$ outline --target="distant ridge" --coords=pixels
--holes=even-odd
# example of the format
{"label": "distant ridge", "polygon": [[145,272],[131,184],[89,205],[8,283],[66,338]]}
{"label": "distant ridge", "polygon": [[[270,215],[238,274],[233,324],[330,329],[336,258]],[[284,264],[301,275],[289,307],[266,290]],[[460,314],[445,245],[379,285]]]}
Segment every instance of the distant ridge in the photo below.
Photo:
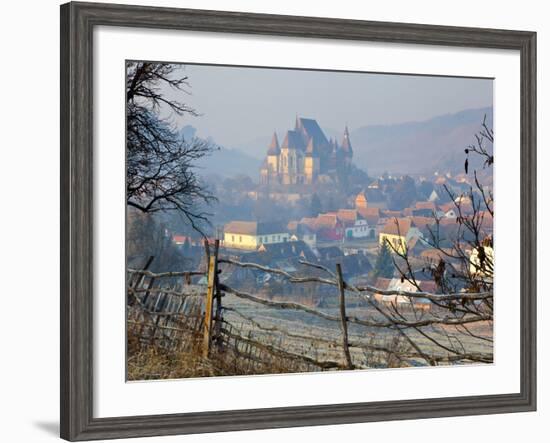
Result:
{"label": "distant ridge", "polygon": [[[351,131],[350,138],[354,148],[354,164],[374,176],[386,172],[397,174],[431,174],[436,171],[456,173],[462,172],[465,158],[464,148],[475,141],[474,134],[480,130],[484,116],[487,116],[487,122],[492,128],[493,120],[493,107],[478,108],[437,116],[427,120],[385,125],[367,125]],[[261,158],[270,141],[271,135],[258,137],[240,145],[236,148],[222,147],[211,156],[200,161],[199,165],[203,170],[202,174],[213,174],[225,177],[230,177],[244,173],[250,176],[254,181],[258,181]],[[182,134],[188,139],[196,135],[196,130],[191,125],[182,129]],[[472,168],[479,168],[474,159],[470,158]]]}
{"label": "distant ridge", "polygon": [[487,122],[492,128],[493,118],[492,107],[469,109],[455,113],[438,116],[425,121],[411,122],[387,125],[368,125],[351,131],[351,139],[355,147],[355,160],[358,166],[367,170],[370,174],[374,175],[384,172],[403,174],[407,173],[414,174],[432,173],[437,170],[442,171],[458,172],[462,171],[465,156],[464,150],[467,146],[475,141],[474,134],[479,131],[483,118],[487,115]]}

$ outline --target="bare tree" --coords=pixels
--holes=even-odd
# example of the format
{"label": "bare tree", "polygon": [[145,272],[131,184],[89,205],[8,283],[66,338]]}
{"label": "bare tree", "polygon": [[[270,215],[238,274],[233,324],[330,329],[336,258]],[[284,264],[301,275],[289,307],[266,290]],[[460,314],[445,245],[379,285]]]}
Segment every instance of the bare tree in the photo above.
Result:
{"label": "bare tree", "polygon": [[[198,116],[197,112],[177,99],[169,97],[166,92],[171,90],[180,94],[187,94],[188,77],[181,74],[180,69],[177,65],[160,63],[128,62],[127,69],[126,103],[127,109],[127,205],[145,213],[174,210],[179,212],[196,230],[202,233],[201,226],[208,221],[208,214],[202,209],[215,199],[196,174],[196,161],[212,152],[213,146],[206,141],[196,138],[187,141],[170,122],[170,117],[187,115]],[[161,117],[161,112],[167,113],[168,117]]]}
{"label": "bare tree", "polygon": [[[429,275],[436,285],[438,294],[454,294],[448,297],[428,298],[434,308],[427,314],[416,308],[415,303],[406,304],[392,303],[385,310],[385,316],[399,328],[399,324],[407,324],[406,330],[401,327],[401,333],[406,335],[410,344],[418,351],[427,345],[431,348],[446,353],[454,362],[466,361],[491,362],[493,358],[492,345],[492,335],[485,332],[493,328],[493,278],[494,260],[492,235],[493,211],[493,195],[481,185],[477,172],[473,170],[474,182],[467,193],[457,194],[448,187],[444,187],[457,215],[455,223],[443,225],[442,220],[434,214],[434,224],[427,228],[428,234],[424,241],[435,251],[434,258],[425,260],[420,270],[406,249],[398,249],[389,244],[394,254],[394,264],[403,282],[407,282],[419,295],[423,293],[418,275]],[[484,119],[481,130],[475,136],[476,144],[464,149],[467,155],[480,155],[483,160],[483,168],[491,168],[494,162],[492,150],[494,135]],[[430,364],[438,364],[432,353],[424,351],[422,357]],[[468,175],[468,157],[465,162],[465,171]],[[486,331],[481,334],[477,330]]]}

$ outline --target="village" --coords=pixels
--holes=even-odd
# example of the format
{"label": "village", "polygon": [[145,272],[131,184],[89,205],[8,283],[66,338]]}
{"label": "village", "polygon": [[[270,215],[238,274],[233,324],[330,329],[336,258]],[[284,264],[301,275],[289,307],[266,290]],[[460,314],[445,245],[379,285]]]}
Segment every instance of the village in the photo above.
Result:
{"label": "village", "polygon": [[[218,192],[226,207],[233,200],[236,211],[219,212],[217,220],[222,220],[207,241],[218,239],[223,254],[243,262],[251,262],[292,273],[304,270],[303,261],[331,269],[340,262],[346,279],[355,284],[369,284],[383,290],[425,291],[435,293],[439,291],[431,270],[442,260],[453,262],[453,250],[461,240],[466,244],[469,239],[460,239],[460,221],[475,216],[487,245],[485,253],[492,255],[492,216],[479,208],[479,195],[474,193],[466,175],[435,172],[432,177],[392,176],[386,173],[374,180],[357,170],[352,163],[353,150],[347,126],[340,144],[334,139],[328,140],[315,120],[297,118],[294,130],[287,132],[281,146],[275,133],[261,169],[259,185],[247,180],[245,186],[237,186],[227,180]],[[291,298],[316,307],[327,302],[322,289],[302,287],[298,290],[292,285],[283,286],[272,274],[244,269],[237,269],[220,277],[239,287],[246,287],[271,298]],[[203,240],[199,236],[176,233],[171,234],[171,241],[191,260],[200,260]],[[398,267],[404,256],[413,267],[408,273],[414,283],[404,278]],[[378,300],[386,303],[411,302],[398,296],[377,295]],[[430,302],[418,298],[415,302],[421,309],[430,309]],[[465,250],[474,264],[477,251]],[[461,282],[456,281],[456,292],[462,289]],[[245,201],[254,209],[247,213]]]}

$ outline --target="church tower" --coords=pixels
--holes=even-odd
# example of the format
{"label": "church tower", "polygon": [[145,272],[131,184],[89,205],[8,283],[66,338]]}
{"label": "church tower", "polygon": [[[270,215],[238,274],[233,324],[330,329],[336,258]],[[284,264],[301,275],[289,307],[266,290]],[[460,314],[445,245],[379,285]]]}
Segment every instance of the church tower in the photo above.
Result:
{"label": "church tower", "polygon": [[281,152],[276,132],[274,132],[271,142],[268,148],[267,157],[267,165],[270,176],[277,176],[280,170],[279,165],[279,157]]}
{"label": "church tower", "polygon": [[360,191],[362,192],[358,193],[355,199],[355,209],[359,210],[366,209],[367,209],[368,205],[368,203],[366,195],[364,191]]}
{"label": "church tower", "polygon": [[353,154],[353,151],[349,135],[349,133],[347,125],[345,127],[343,139],[341,144],[341,148],[343,155],[344,161],[346,166],[349,167],[351,166]]}
{"label": "church tower", "polygon": [[320,161],[318,153],[315,147],[313,138],[310,138],[308,144],[306,148],[306,154],[304,162],[304,171],[305,181],[307,184],[311,184],[315,182],[319,174],[320,168]]}

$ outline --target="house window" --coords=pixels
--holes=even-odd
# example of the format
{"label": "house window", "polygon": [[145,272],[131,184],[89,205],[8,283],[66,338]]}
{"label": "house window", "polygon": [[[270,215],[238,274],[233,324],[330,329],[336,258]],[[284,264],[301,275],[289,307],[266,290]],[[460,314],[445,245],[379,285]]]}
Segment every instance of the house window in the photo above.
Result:
{"label": "house window", "polygon": [[235,242],[235,237],[233,234],[231,237],[231,241],[234,242]]}
{"label": "house window", "polygon": [[239,236],[239,242],[242,243],[242,236]]}

